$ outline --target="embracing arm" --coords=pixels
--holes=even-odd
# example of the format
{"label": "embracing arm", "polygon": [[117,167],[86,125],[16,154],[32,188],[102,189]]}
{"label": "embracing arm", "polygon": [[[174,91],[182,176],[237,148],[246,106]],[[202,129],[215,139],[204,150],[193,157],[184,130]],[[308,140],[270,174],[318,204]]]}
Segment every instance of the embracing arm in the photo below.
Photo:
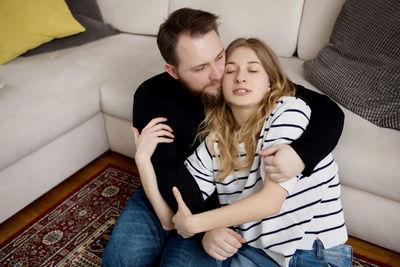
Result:
{"label": "embracing arm", "polygon": [[136,146],[135,160],[137,165],[143,187],[146,194],[155,211],[156,214],[165,230],[172,230],[174,227],[172,222],[172,218],[174,214],[160,194],[153,166],[150,159],[158,143],[168,143],[173,141],[172,129],[168,126],[161,123],[166,121],[163,117],[154,119],[143,129],[141,135],[136,128],[133,128]]}
{"label": "embracing arm", "polygon": [[328,97],[324,95],[317,93],[296,84],[296,96],[300,98],[310,106],[312,112],[310,120],[306,130],[298,139],[293,141],[290,145],[300,157],[305,165],[305,167],[302,173],[306,176],[310,175],[317,164],[331,152],[337,144],[343,130],[344,118],[344,114],[337,104]]}
{"label": "embracing arm", "polygon": [[[263,189],[260,191],[246,198],[223,207],[197,214],[192,215],[188,213],[188,210],[178,190],[174,187],[174,192],[180,210],[185,210],[186,214],[178,212],[173,219],[176,229],[183,229],[185,232],[193,234],[214,229],[221,227],[228,227],[245,223],[262,219],[263,218],[279,214],[282,205],[288,193],[279,185],[266,178]],[[263,208],[260,210],[260,203],[263,203]],[[178,218],[178,216],[186,216],[186,218]]]}
{"label": "embracing arm", "polygon": [[161,223],[164,230],[171,230],[175,228],[172,222],[172,218],[174,214],[168,205],[162,197],[159,191],[158,184],[157,186],[156,176],[152,165],[150,159],[143,159],[136,156],[135,160],[138,167],[139,172],[144,190],[157,215],[157,216]]}

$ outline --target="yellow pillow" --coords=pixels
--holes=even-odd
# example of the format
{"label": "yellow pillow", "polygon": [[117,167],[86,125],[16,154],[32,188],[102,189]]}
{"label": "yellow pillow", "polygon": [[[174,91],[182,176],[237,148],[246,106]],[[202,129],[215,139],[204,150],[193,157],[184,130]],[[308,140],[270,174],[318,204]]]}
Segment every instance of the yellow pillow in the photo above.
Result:
{"label": "yellow pillow", "polygon": [[76,34],[85,31],[85,28],[75,20],[64,0],[0,0],[0,64],[7,62],[29,50],[34,48],[55,38],[60,38]]}

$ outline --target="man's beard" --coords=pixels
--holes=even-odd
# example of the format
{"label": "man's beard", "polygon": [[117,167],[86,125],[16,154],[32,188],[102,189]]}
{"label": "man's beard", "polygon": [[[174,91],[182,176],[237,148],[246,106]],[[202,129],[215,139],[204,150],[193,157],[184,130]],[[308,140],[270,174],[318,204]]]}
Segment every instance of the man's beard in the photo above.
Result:
{"label": "man's beard", "polygon": [[202,88],[201,92],[197,92],[189,88],[184,80],[180,80],[180,81],[182,85],[188,92],[196,97],[200,100],[205,108],[212,107],[218,105],[219,105],[223,102],[222,91],[221,93],[221,88],[215,89],[217,88],[213,88],[213,93],[208,91],[212,90],[207,87],[213,86],[217,83],[222,83],[219,81],[215,81],[208,84]]}
{"label": "man's beard", "polygon": [[210,86],[211,84],[208,85],[208,86],[202,90],[201,95],[201,100],[204,107],[207,108],[213,107],[221,104],[223,100],[222,94],[220,88],[216,89],[213,89],[216,91],[212,92],[208,92],[207,87]]}

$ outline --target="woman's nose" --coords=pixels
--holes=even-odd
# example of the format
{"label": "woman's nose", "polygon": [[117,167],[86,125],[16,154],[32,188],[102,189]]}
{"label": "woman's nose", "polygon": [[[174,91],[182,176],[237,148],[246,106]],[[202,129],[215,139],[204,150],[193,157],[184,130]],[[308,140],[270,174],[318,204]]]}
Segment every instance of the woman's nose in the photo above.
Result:
{"label": "woman's nose", "polygon": [[243,72],[241,71],[239,71],[236,78],[236,82],[239,83],[246,82],[246,78]]}

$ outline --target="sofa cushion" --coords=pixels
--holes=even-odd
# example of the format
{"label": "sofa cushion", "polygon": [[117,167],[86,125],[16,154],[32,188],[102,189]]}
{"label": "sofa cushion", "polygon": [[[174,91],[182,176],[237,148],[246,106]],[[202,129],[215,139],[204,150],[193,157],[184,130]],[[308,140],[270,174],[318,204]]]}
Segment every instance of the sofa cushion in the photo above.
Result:
{"label": "sofa cushion", "polygon": [[85,27],[86,31],[75,35],[66,37],[59,39],[55,39],[50,42],[43,44],[36,48],[28,51],[21,56],[29,56],[58,50],[76,46],[84,44],[119,33],[113,26],[91,18],[83,15],[75,15],[76,19]]}
{"label": "sofa cushion", "polygon": [[[97,0],[102,16],[104,21],[111,24],[122,32],[151,35],[157,35],[158,30],[160,25],[164,20],[167,17],[169,1],[161,0],[148,0],[144,1],[140,0]],[[124,13],[120,11],[124,9]]]}
{"label": "sofa cushion", "polygon": [[20,57],[0,67],[0,77],[7,85],[0,91],[0,127],[2,134],[0,141],[0,169],[6,167],[81,124],[92,117],[100,111],[100,98],[99,89],[101,85],[136,65],[137,60],[146,57],[143,50],[136,49],[139,47],[146,47],[155,51],[154,38],[122,34],[118,34],[85,45],[24,58]]}
{"label": "sofa cushion", "polygon": [[[342,106],[340,106],[345,114],[344,129],[338,144],[333,153],[335,159],[339,166],[339,172],[341,183],[348,186],[398,201],[400,201],[400,184],[398,181],[400,170],[399,158],[400,160],[400,150],[395,148],[400,148],[400,131],[378,127]],[[280,58],[282,64],[285,71],[291,80],[313,90],[321,93],[322,92],[304,78],[304,69],[303,65],[304,61],[297,58]]]}
{"label": "sofa cushion", "polygon": [[268,1],[262,0],[253,0],[250,2],[238,0],[234,1],[230,0],[220,0],[218,1],[212,0],[190,1],[176,0],[170,0],[170,13],[179,8],[188,7],[205,10],[220,16],[220,26],[219,30],[222,41],[225,46],[238,37],[257,37],[262,39],[270,45],[277,55],[288,57],[292,56],[295,52],[303,5],[303,0],[296,1],[288,0],[272,0]]}
{"label": "sofa cushion", "polygon": [[145,47],[140,48],[144,51],[149,50],[145,53],[150,57],[139,59],[141,60],[135,67],[124,73],[123,73],[114,79],[104,84],[101,88],[101,104],[103,112],[105,113],[123,120],[132,121],[133,101],[133,97],[136,90],[140,84],[149,78],[164,71],[163,67],[165,63],[154,43],[149,44]]}
{"label": "sofa cushion", "polygon": [[298,57],[302,59],[313,59],[318,53],[328,42],[334,25],[338,15],[345,0],[305,0],[299,33],[297,48]]}
{"label": "sofa cushion", "polygon": [[55,38],[60,38],[71,35],[76,34],[85,30],[73,17],[64,0],[49,0],[43,1],[21,0],[17,1],[11,0],[2,0],[0,4],[0,65],[14,58],[28,50],[50,41]]}
{"label": "sofa cushion", "polygon": [[66,2],[71,11],[72,15],[85,27],[86,31],[75,35],[53,40],[50,42],[43,44],[36,48],[28,51],[21,56],[29,56],[71,47],[80,45],[100,39],[109,36],[119,33],[120,32],[110,24],[104,22],[99,8],[97,4],[96,0],[66,0]]}
{"label": "sofa cushion", "polygon": [[83,16],[102,22],[103,20],[100,9],[99,8],[96,0],[66,0],[66,2],[71,11],[71,13],[75,16],[79,15]]}
{"label": "sofa cushion", "polygon": [[305,63],[305,77],[327,94],[357,114],[379,126],[400,130],[400,53],[399,49],[400,33],[400,6],[397,0],[368,1],[348,0],[343,6],[334,27],[329,44],[322,49],[316,58]]}

